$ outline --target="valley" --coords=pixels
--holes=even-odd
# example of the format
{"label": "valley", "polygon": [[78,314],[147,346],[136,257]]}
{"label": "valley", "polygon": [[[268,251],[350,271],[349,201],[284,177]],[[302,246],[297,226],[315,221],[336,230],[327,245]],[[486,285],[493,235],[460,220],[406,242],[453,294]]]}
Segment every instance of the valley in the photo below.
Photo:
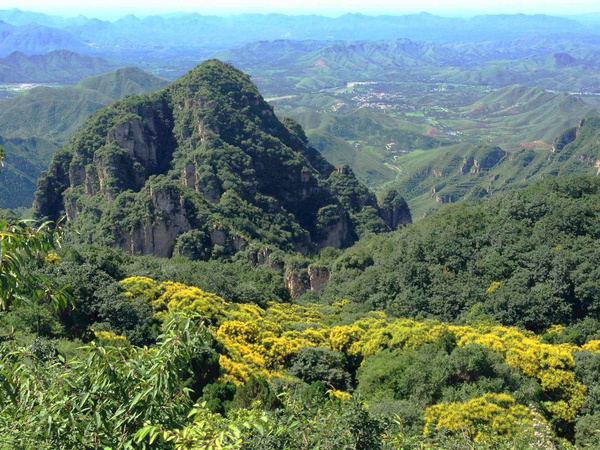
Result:
{"label": "valley", "polygon": [[[551,158],[553,142],[567,128],[577,125],[582,119],[597,116],[599,111],[590,97],[517,85],[500,88],[442,83],[404,82],[389,83],[379,82],[350,83],[344,88],[326,89],[313,94],[298,94],[294,97],[271,100],[279,116],[288,115],[302,123],[312,144],[336,165],[347,164],[353,167],[359,177],[377,191],[397,182],[402,186],[417,219],[447,201],[456,201],[475,192],[462,188],[447,195],[439,195],[440,185],[452,184],[447,179],[451,173],[458,173],[459,167],[448,163],[450,158],[466,159],[474,146],[500,146],[512,160],[525,152],[534,152],[540,159]],[[432,178],[443,178],[429,183],[427,192],[409,189],[411,178],[423,176],[424,170]],[[524,180],[518,176],[506,182],[496,182],[497,189],[507,189],[515,182]],[[504,161],[500,171],[510,170],[510,161]],[[483,189],[489,181],[474,184]],[[543,175],[530,172],[527,177]]]}

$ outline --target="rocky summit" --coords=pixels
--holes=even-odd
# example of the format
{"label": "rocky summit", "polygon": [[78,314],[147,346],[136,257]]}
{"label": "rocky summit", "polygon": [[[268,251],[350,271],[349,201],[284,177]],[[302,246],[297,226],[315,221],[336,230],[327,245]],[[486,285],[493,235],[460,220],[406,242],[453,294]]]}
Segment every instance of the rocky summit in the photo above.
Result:
{"label": "rocky summit", "polygon": [[411,221],[409,209],[397,191],[386,192],[380,204],[371,192],[358,181],[349,167],[334,168],[310,145],[300,125],[291,119],[279,120],[247,76],[233,67],[217,60],[208,60],[165,89],[146,95],[129,96],[95,113],[66,147],[56,154],[49,169],[39,181],[34,207],[36,216],[56,220],[65,215],[83,242],[121,247],[133,254],[151,254],[162,257],[180,254],[197,260],[225,256],[244,251],[264,254],[269,249],[293,250],[308,254],[325,247],[343,248],[350,245],[363,235],[389,230]]}

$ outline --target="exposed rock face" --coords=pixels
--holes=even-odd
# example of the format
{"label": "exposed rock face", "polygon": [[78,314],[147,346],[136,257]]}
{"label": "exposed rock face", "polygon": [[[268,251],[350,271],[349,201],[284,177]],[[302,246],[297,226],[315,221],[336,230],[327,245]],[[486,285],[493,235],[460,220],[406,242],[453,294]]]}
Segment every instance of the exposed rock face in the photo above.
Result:
{"label": "exposed rock face", "polygon": [[557,153],[561,152],[564,148],[564,147],[573,142],[574,142],[579,135],[581,129],[585,124],[585,119],[582,119],[576,128],[574,127],[565,131],[557,138],[555,140],[552,147],[552,152]]}
{"label": "exposed rock face", "polygon": [[310,290],[316,293],[320,292],[327,284],[330,279],[330,274],[329,270],[325,267],[317,266],[310,266],[308,269],[308,273],[310,286]]}
{"label": "exposed rock face", "polygon": [[330,279],[330,272],[326,267],[320,266],[299,267],[294,265],[287,268],[286,273],[285,282],[292,298],[298,298],[310,290],[316,293],[320,292],[327,284]]}
{"label": "exposed rock face", "polygon": [[185,214],[183,200],[177,191],[154,190],[150,188],[151,209],[159,220],[144,219],[134,228],[130,230],[122,230],[117,234],[121,239],[117,244],[132,254],[150,254],[160,257],[168,257],[172,256],[177,236],[191,229],[191,225]]}
{"label": "exposed rock face", "polygon": [[482,172],[487,171],[497,165],[506,154],[506,152],[498,147],[486,147],[488,146],[476,149],[473,155],[465,158],[461,167],[458,172],[463,175],[470,173],[479,174]]}
{"label": "exposed rock face", "polygon": [[437,203],[443,204],[452,203],[454,202],[454,199],[452,195],[448,194],[444,195],[436,195],[436,199]]}
{"label": "exposed rock face", "polygon": [[465,158],[462,165],[459,170],[460,174],[464,175],[471,172],[471,168],[473,167],[474,163],[474,159],[471,157],[467,158]]}
{"label": "exposed rock face", "polygon": [[473,162],[474,168],[474,172],[478,174],[483,171],[486,171],[490,169],[500,162],[500,161],[507,153],[503,150],[498,148],[494,150],[483,154],[481,159],[474,159]]}
{"label": "exposed rock face", "polygon": [[[311,148],[301,127],[290,118],[280,122],[246,75],[219,61],[211,59],[163,90],[149,95],[126,98],[100,111],[91,118],[67,146],[56,155],[49,170],[40,180],[34,208],[36,216],[57,220],[64,211],[68,220],[87,232],[87,239],[92,241],[110,236],[115,244],[132,253],[171,256],[174,252],[196,258],[208,258],[215,255],[229,255],[265,244],[284,249],[309,253],[328,246],[339,248],[351,245],[356,239],[362,223],[372,223],[374,214],[391,229],[411,220],[405,201],[396,200],[380,208],[373,194],[360,184],[348,166],[337,171],[317,151]],[[267,257],[256,254],[256,263],[261,264]]]}
{"label": "exposed rock face", "polygon": [[292,298],[296,299],[306,293],[310,288],[310,280],[308,279],[306,270],[289,270],[286,276],[285,282],[288,289]]}

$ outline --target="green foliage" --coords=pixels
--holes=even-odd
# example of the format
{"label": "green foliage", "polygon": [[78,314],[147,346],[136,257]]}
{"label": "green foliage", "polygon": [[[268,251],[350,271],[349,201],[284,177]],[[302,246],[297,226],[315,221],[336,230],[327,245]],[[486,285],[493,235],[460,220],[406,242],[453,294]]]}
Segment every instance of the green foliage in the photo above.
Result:
{"label": "green foliage", "polygon": [[29,221],[7,223],[5,220],[0,220],[0,308],[5,309],[23,302],[32,304],[47,303],[56,309],[68,307],[69,301],[68,297],[44,276],[34,270],[43,264],[43,257],[59,245],[60,233],[51,227],[50,223],[37,224]]}
{"label": "green foliage", "polygon": [[[190,385],[195,381],[197,375],[192,361],[205,358],[212,350],[212,339],[203,325],[191,318],[172,318],[166,325],[157,346],[151,349],[133,347],[129,350],[118,347],[100,347],[92,343],[85,348],[85,354],[81,359],[65,360],[51,360],[45,364],[36,354],[44,353],[38,343],[36,352],[21,348],[2,346],[0,371],[3,388],[0,398],[0,436],[21,436],[23,442],[35,442],[43,447],[56,448],[93,447],[134,448],[134,434],[148,421],[173,428],[191,409]],[[203,380],[205,384],[213,380]]]}
{"label": "green foliage", "polygon": [[345,355],[325,348],[315,347],[304,347],[297,353],[292,362],[289,373],[310,384],[316,381],[320,381],[330,388],[343,391],[351,390],[352,384],[352,379],[351,374],[346,371],[348,365]]}
{"label": "green foliage", "polygon": [[[398,352],[384,351],[366,358],[358,372],[359,387],[358,391],[369,404],[386,403],[391,400],[400,400],[407,401],[422,408],[440,402],[465,401],[490,392],[499,393],[503,392],[510,393],[526,404],[539,401],[540,387],[536,383],[525,378],[516,370],[507,365],[500,355],[482,346],[473,344],[452,349],[441,349],[436,345],[424,346],[416,350],[406,350]],[[397,414],[403,415],[399,410]]]}
{"label": "green foliage", "polygon": [[272,392],[267,381],[264,379],[252,376],[245,384],[238,386],[236,392],[230,405],[230,409],[249,409],[254,405],[258,404],[261,409],[268,410],[274,409],[280,407],[281,403],[277,396]]}
{"label": "green foliage", "polygon": [[[597,239],[600,226],[600,183],[596,177],[578,177],[573,176],[547,179],[527,189],[495,196],[489,200],[450,205],[414,225],[387,235],[366,239],[344,252],[333,264],[331,280],[320,297],[329,301],[348,297],[364,310],[383,309],[394,315],[411,316],[419,314],[451,321],[466,316],[475,303],[483,305],[483,312],[504,324],[521,326],[539,332],[555,324],[573,324],[585,317],[599,321],[596,282],[600,274],[596,269]],[[368,255],[373,262],[360,264],[360,255]]]}
{"label": "green foliage", "polygon": [[230,408],[229,406],[236,393],[236,385],[231,382],[227,382],[217,381],[219,382],[212,383],[204,387],[201,399],[206,408],[212,412],[224,415]]}

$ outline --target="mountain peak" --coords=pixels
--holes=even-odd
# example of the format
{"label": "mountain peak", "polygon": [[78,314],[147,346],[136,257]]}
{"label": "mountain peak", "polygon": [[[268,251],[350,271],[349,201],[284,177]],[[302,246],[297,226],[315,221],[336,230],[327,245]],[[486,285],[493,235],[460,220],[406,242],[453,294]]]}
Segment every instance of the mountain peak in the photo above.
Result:
{"label": "mountain peak", "polygon": [[107,236],[112,243],[131,252],[167,256],[177,253],[196,258],[220,257],[266,246],[309,253],[327,246],[339,248],[352,244],[362,232],[390,229],[372,194],[353,177],[340,179],[335,170],[317,151],[309,147],[301,127],[289,118],[280,122],[246,74],[219,60],[208,60],[165,89],[154,94],[124,99],[96,113],[64,150],[57,154],[48,173],[40,180],[35,209],[37,215],[57,219],[63,210],[76,229],[89,240],[106,242]]}

